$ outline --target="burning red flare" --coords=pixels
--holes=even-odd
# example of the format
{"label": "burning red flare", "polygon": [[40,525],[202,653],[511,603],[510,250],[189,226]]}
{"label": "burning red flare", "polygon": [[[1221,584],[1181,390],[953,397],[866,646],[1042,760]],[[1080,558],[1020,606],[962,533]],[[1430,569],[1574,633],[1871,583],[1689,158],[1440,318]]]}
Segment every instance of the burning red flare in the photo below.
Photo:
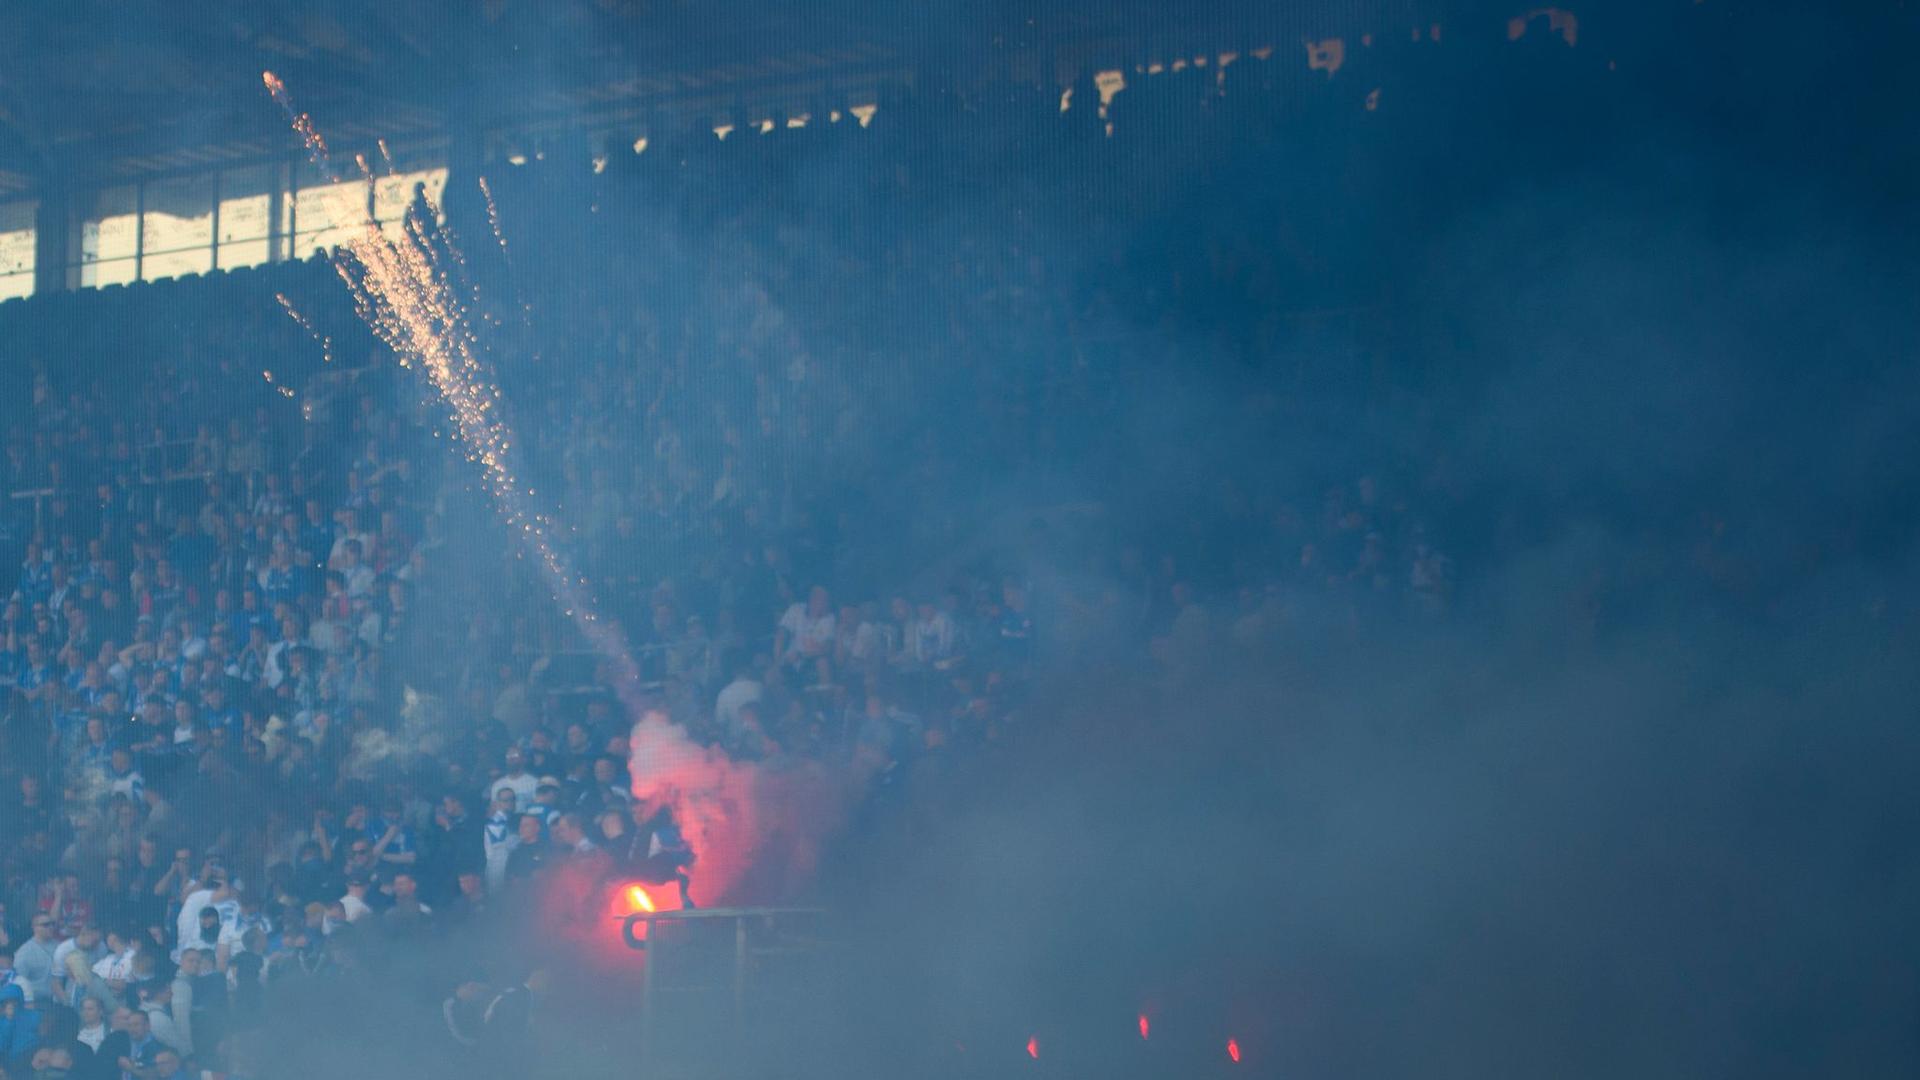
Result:
{"label": "burning red flare", "polygon": [[1237,1039],[1229,1038],[1226,1045],[1227,1055],[1233,1062],[1238,1063],[1241,1061],[1241,1053],[1240,1046]]}
{"label": "burning red flare", "polygon": [[[671,888],[662,889],[656,897],[653,890],[660,887],[631,880],[609,886],[583,885],[596,891],[605,889],[605,913],[611,924],[610,932],[617,937],[627,933],[627,921],[631,916],[659,914],[679,910],[681,906],[677,891]],[[642,920],[631,926],[632,941],[644,941],[649,937],[650,921]]]}
{"label": "burning red flare", "polygon": [[1026,1049],[1030,1057],[1037,1060],[1039,1056],[1039,1045],[1037,1035],[1030,1037],[1026,1045]]}
{"label": "burning red flare", "polygon": [[1150,1024],[1149,1017],[1143,1013],[1138,1016],[1137,1024],[1139,1033],[1142,1040],[1148,1040],[1150,1032]]}

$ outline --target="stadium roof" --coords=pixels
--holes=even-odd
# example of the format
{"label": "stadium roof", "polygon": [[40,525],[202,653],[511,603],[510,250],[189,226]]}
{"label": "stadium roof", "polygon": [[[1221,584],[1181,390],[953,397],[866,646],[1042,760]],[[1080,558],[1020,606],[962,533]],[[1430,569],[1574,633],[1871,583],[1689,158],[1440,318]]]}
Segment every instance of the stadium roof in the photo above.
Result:
{"label": "stadium roof", "polygon": [[845,0],[831,4],[788,4],[751,0],[295,0],[66,0],[0,5],[0,195],[47,184],[81,184],[240,162],[278,153],[290,145],[288,129],[261,89],[260,73],[272,69],[335,140],[363,142],[446,131],[455,120],[488,128],[623,109],[754,107],[782,94],[829,92],[900,75],[907,58],[938,52],[991,62],[994,52],[1057,56],[1061,44],[1179,22],[1180,32],[1202,32],[1226,19],[1276,19],[1275,9],[1354,8],[1335,4],[1185,4],[1177,21],[1145,0],[978,0],[970,4],[922,5]]}

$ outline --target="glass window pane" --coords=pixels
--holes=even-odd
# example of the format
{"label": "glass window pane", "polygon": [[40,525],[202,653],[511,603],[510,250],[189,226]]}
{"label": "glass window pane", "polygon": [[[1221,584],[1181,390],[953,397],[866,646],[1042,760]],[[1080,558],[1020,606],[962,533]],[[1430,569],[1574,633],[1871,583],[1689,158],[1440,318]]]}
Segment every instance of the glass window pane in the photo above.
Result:
{"label": "glass window pane", "polygon": [[234,241],[222,241],[219,250],[219,266],[222,270],[243,268],[259,265],[270,261],[271,257],[270,241],[265,238],[256,240]]}
{"label": "glass window pane", "polygon": [[375,181],[374,216],[388,235],[397,237],[401,232],[407,211],[412,202],[416,184],[424,186],[427,199],[438,208],[446,185],[445,151],[437,146],[400,149],[392,158],[392,175],[381,176]]}
{"label": "glass window pane", "polygon": [[223,197],[220,206],[220,228],[219,243],[224,246],[235,241],[265,239],[270,234],[269,217],[271,198],[267,192],[237,197]]}
{"label": "glass window pane", "polygon": [[96,287],[117,284],[128,284],[135,280],[135,259],[125,258],[84,263],[80,265],[77,284],[81,287]]}
{"label": "glass window pane", "polygon": [[294,221],[297,232],[293,246],[293,258],[303,258],[317,247],[330,249],[355,236],[367,220],[367,183],[360,179],[329,182],[309,165],[300,169],[299,188],[294,197]]}
{"label": "glass window pane", "polygon": [[193,274],[203,274],[212,270],[212,249],[208,246],[160,253],[146,252],[141,261],[141,275],[144,280],[153,281]]}
{"label": "glass window pane", "polygon": [[280,167],[275,164],[244,169],[227,170],[220,175],[219,265],[223,270],[267,263],[270,258],[272,190],[280,181]]}
{"label": "glass window pane", "polygon": [[0,299],[31,295],[35,262],[35,222],[36,204],[31,202],[0,203]]}
{"label": "glass window pane", "polygon": [[135,188],[130,185],[105,189],[96,196],[92,209],[82,220],[80,260],[82,264],[123,259],[131,260],[136,252],[138,236],[138,196]]}
{"label": "glass window pane", "polygon": [[[214,175],[208,173],[147,182],[143,207],[143,275],[149,278],[172,276],[188,272],[203,272],[210,268],[213,231]],[[160,260],[159,256],[191,252],[204,255],[204,259]]]}
{"label": "glass window pane", "polygon": [[317,248],[330,252],[362,235],[366,225],[360,224],[300,232],[295,238],[290,258],[305,259],[312,255]]}

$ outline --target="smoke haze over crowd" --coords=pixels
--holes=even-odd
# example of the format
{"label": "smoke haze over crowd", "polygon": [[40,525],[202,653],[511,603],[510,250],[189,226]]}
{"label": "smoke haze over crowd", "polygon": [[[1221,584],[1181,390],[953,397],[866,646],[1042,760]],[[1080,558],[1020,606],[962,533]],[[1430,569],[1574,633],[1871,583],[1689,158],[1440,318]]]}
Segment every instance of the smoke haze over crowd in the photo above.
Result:
{"label": "smoke haze over crowd", "polygon": [[[1441,23],[1334,6],[1283,36],[1242,5],[1213,5],[1204,66],[1157,44],[1013,77],[960,75],[941,43],[973,32],[945,11],[899,16],[918,78],[772,109],[653,116],[642,139],[583,112],[448,165],[443,193],[410,206],[389,243],[460,251],[492,437],[515,443],[511,491],[456,450],[445,396],[365,329],[328,258],[0,305],[12,482],[92,487],[147,519],[92,618],[136,636],[265,624],[167,597],[166,562],[220,493],[146,497],[105,452],[114,421],[232,448],[259,417],[266,463],[213,470],[251,495],[299,478],[321,516],[358,508],[308,552],[313,522],[245,519],[231,578],[292,621],[223,667],[235,746],[210,743],[222,698],[173,686],[188,719],[143,716],[153,644],[106,675],[160,821],[85,722],[98,707],[70,626],[36,628],[37,575],[90,559],[24,510],[4,534],[27,567],[6,633],[8,772],[41,778],[62,808],[5,805],[8,931],[61,869],[113,908],[93,866],[142,835],[188,846],[264,889],[285,925],[371,880],[372,920],[313,916],[314,947],[274,944],[254,1022],[199,1062],[239,1077],[435,1076],[1910,1076],[1920,1065],[1920,862],[1914,860],[1920,477],[1915,142],[1904,132],[1914,16],[1890,3],[1799,14],[1676,1],[1589,12],[1449,11]],[[808,965],[716,1006],[672,1004],[606,910],[636,880],[674,909],[681,879],[701,909],[764,904],[805,912]],[[423,916],[391,868],[351,854],[404,818],[417,833]],[[531,1018],[501,1037],[479,1017],[537,970]],[[561,590],[513,533],[533,515],[569,573]],[[302,870],[313,821],[334,821],[343,852]],[[540,17],[511,2],[472,26],[503,35]],[[506,78],[452,93],[497,108]],[[56,651],[67,692],[34,692]],[[219,591],[219,564],[181,594]]]}

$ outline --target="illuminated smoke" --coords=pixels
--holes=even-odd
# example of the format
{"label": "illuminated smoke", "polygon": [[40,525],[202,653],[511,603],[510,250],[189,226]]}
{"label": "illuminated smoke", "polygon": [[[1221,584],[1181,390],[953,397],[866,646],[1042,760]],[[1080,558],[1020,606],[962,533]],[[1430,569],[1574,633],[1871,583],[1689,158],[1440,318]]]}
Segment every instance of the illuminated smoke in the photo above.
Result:
{"label": "illuminated smoke", "polygon": [[678,825],[695,856],[694,870],[701,888],[695,899],[710,905],[729,893],[744,873],[757,830],[754,766],[732,761],[717,748],[701,746],[659,711],[648,711],[635,726],[629,739],[633,793],[640,802],[671,807]]}
{"label": "illuminated smoke", "polygon": [[365,728],[355,734],[342,768],[346,774],[358,779],[372,779],[377,768],[389,764],[399,767],[407,767],[420,757],[435,758],[445,750],[447,713],[443,702],[435,696],[421,693],[410,686],[404,687],[399,729],[391,732],[375,727]]}
{"label": "illuminated smoke", "polygon": [[788,896],[813,874],[825,839],[836,831],[862,782],[863,772],[832,772],[812,761],[779,766],[732,761],[720,748],[700,745],[658,709],[645,712],[629,737],[632,792],[645,805],[670,807],[695,860],[690,869],[696,903],[768,901]]}

